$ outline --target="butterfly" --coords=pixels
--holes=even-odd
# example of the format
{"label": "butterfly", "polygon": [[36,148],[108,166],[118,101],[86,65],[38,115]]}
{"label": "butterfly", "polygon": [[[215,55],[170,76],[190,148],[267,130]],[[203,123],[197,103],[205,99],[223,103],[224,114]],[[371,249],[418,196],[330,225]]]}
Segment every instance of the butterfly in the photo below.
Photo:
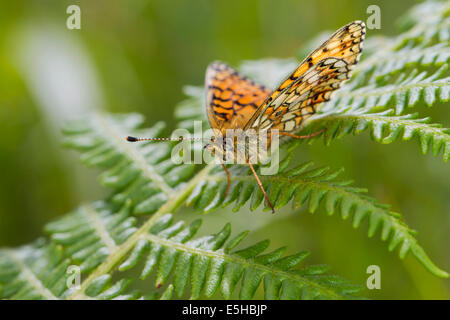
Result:
{"label": "butterfly", "polygon": [[[253,129],[259,134],[263,133],[268,134],[268,144],[270,144],[272,133],[276,131],[279,135],[297,139],[307,139],[321,134],[326,128],[309,135],[301,136],[294,134],[304,127],[306,119],[317,113],[319,107],[325,102],[330,100],[333,92],[340,88],[343,83],[350,78],[352,69],[358,62],[361,54],[366,31],[364,21],[354,21],[339,29],[327,40],[303,60],[297,68],[273,91],[240,74],[237,70],[222,62],[213,62],[207,68],[205,81],[206,95],[206,111],[209,124],[217,136],[226,137],[210,143],[205,146],[210,152],[217,152],[219,156],[226,153],[225,143],[228,130],[241,130],[245,132]],[[263,194],[268,205],[275,211],[251,162],[247,159],[248,164]],[[146,140],[168,140],[159,138],[137,138],[128,136],[127,140],[132,142]],[[222,160],[222,166],[226,172],[228,185],[225,194],[228,190],[231,182],[230,174]]]}

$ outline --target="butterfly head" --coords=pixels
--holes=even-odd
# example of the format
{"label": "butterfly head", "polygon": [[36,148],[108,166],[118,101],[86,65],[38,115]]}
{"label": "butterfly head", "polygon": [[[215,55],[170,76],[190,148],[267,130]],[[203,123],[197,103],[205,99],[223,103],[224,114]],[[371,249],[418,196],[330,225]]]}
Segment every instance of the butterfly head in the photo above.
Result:
{"label": "butterfly head", "polygon": [[214,154],[223,155],[224,151],[224,142],[223,138],[214,136],[210,138],[208,142],[204,147],[204,149],[208,150],[210,153]]}

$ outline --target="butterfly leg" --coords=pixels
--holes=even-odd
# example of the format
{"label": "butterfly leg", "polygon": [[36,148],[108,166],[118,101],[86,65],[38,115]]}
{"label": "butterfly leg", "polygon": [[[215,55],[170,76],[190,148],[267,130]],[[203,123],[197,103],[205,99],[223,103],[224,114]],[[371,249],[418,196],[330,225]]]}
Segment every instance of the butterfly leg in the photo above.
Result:
{"label": "butterfly leg", "polygon": [[247,160],[247,162],[249,165],[252,171],[263,194],[268,204],[271,208],[272,209],[272,213],[276,213],[275,212],[274,208],[269,199],[259,178],[255,170],[249,160]]}
{"label": "butterfly leg", "polygon": [[313,137],[314,137],[320,134],[326,130],[326,128],[324,128],[316,132],[309,135],[305,135],[301,136],[292,134],[287,132],[279,132],[280,135],[283,135],[291,137],[297,139],[307,139]]}
{"label": "butterfly leg", "polygon": [[227,195],[231,184],[231,180],[229,171],[227,169],[223,161],[221,159],[221,164],[227,176],[227,185],[226,189],[224,193],[224,197],[226,197],[226,195]]}

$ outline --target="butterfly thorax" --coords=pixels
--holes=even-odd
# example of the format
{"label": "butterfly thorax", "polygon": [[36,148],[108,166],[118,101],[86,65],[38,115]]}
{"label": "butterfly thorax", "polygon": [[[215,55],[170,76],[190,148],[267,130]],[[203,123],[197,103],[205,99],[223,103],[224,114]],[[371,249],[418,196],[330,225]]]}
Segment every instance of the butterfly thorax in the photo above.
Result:
{"label": "butterfly thorax", "polygon": [[224,163],[233,163],[244,164],[248,162],[254,163],[258,163],[260,159],[266,155],[270,144],[270,140],[268,137],[267,132],[257,132],[252,129],[247,130],[238,129],[234,130],[227,130],[225,135],[219,134],[212,138],[210,143],[205,146],[205,149],[209,150],[212,154],[220,158]]}

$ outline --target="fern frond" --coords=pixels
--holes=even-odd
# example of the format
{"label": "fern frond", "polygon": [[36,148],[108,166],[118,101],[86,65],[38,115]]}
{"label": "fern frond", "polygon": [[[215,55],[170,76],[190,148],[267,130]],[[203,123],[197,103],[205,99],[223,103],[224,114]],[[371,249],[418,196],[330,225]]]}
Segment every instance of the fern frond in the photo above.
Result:
{"label": "fern frond", "polygon": [[[364,220],[368,219],[368,236],[372,237],[381,228],[381,240],[389,242],[388,249],[392,251],[399,247],[399,258],[404,259],[410,251],[431,273],[441,277],[448,277],[447,273],[439,268],[431,261],[422,248],[415,237],[416,232],[410,229],[401,219],[400,214],[390,211],[389,206],[380,204],[374,199],[366,195],[367,190],[350,186],[351,181],[340,181],[336,179],[343,170],[332,171],[327,167],[311,169],[312,162],[308,162],[287,171],[290,160],[288,156],[280,165],[280,171],[273,175],[260,177],[271,202],[275,208],[280,208],[292,201],[293,209],[307,204],[308,209],[312,214],[322,206],[328,215],[339,214],[344,220],[352,217],[352,224],[354,228],[358,228]],[[247,168],[239,167],[229,168],[231,175],[232,183],[227,197],[222,196],[227,184],[226,176],[220,171],[208,175],[192,192],[187,201],[188,204],[193,204],[197,210],[209,211],[217,207],[235,203],[234,212],[250,201],[250,209],[254,211],[263,201],[263,196]],[[270,209],[266,204],[266,210]]]}
{"label": "fern frond", "polygon": [[45,231],[51,235],[51,240],[56,243],[65,247],[65,254],[71,257],[72,261],[80,266],[81,272],[86,273],[97,267],[101,263],[136,231],[136,218],[130,215],[130,205],[124,205],[122,209],[111,216],[112,207],[101,201],[90,204],[81,206],[74,211],[67,214],[57,221],[48,223],[45,227]]}
{"label": "fern frond", "polygon": [[413,70],[408,76],[399,76],[396,81],[390,84],[385,84],[381,86],[378,84],[372,84],[362,87],[338,91],[331,101],[324,106],[321,111],[323,113],[335,113],[341,110],[348,110],[348,112],[358,109],[363,109],[365,113],[384,110],[393,106],[397,114],[401,114],[406,107],[412,107],[421,101],[421,97],[423,97],[423,101],[427,106],[431,106],[437,101],[445,102],[449,100],[450,96],[450,77],[443,78],[439,78],[447,68],[447,64],[443,66],[427,78],[427,72],[423,71],[417,75],[417,70]]}
{"label": "fern frond", "polygon": [[[355,210],[354,226],[358,227],[363,218],[369,217],[369,236],[373,235],[381,222],[384,227],[381,238],[386,241],[391,234],[389,249],[394,250],[398,244],[403,244],[398,257],[403,258],[410,252],[432,273],[441,277],[446,277],[447,273],[441,270],[430,260],[414,237],[414,233],[400,220],[398,216],[361,193],[360,189],[350,188],[332,179],[335,173],[320,169],[306,172],[307,176],[286,176],[284,172],[289,165],[289,155],[281,164],[278,173],[272,176],[263,176],[262,181],[273,205],[277,208],[284,207],[292,198],[298,207],[309,199],[309,211],[316,211],[323,199],[328,199],[326,209],[328,213],[339,212],[345,219]],[[232,184],[227,197],[223,197],[227,185],[225,177],[220,166],[209,165],[204,168],[201,175],[196,175],[186,184],[174,185],[173,192],[160,199],[156,204],[152,203],[154,198],[147,199],[145,187],[127,179],[128,166],[119,165],[111,163],[107,170],[107,176],[113,179],[123,189],[116,189],[112,199],[117,204],[123,204],[126,198],[131,198],[135,206],[134,214],[160,212],[162,204],[168,205],[173,209],[164,212],[172,212],[184,203],[193,204],[196,210],[209,211],[221,206],[235,203],[234,210],[238,210],[251,198],[251,208],[255,209],[263,202],[263,196],[246,167],[235,166],[231,168]],[[410,116],[391,117],[386,113],[372,114],[356,113],[344,114],[328,115],[329,119],[324,118],[316,121],[327,125],[326,141],[351,132],[358,133],[370,126],[372,134],[375,138],[385,143],[391,142],[402,135],[403,139],[409,139],[416,135],[420,138],[423,151],[427,150],[430,140],[434,154],[444,149],[444,159],[448,158],[449,130],[426,124],[427,119],[414,119]],[[107,135],[99,135],[98,131],[83,131],[84,139],[94,134],[97,139],[105,142],[110,150],[121,150],[122,140],[109,139]],[[163,178],[184,181],[186,178],[179,179],[175,170],[169,171],[170,175],[155,169]],[[68,141],[75,145],[80,136],[73,129]],[[124,115],[116,116],[116,127],[120,127],[119,119],[129,119]],[[158,162],[152,159],[152,155],[148,155],[148,162],[159,167]],[[143,147],[166,148],[158,144],[151,144]],[[183,112],[186,117],[195,116],[195,112]],[[169,156],[169,149],[163,149],[165,158]],[[163,158],[163,163],[168,163],[171,159]],[[103,151],[101,144],[94,147]],[[127,164],[132,162],[131,157],[127,157]],[[304,179],[311,175],[312,180]],[[138,174],[135,180],[139,181],[140,177]],[[148,208],[151,202],[151,210],[141,208]]]}
{"label": "fern frond", "polygon": [[[70,278],[68,271],[70,266],[76,266],[72,260],[67,257],[63,247],[54,243],[47,244],[44,239],[40,239],[32,244],[13,249],[0,249],[0,299],[27,300],[49,300],[66,299],[78,289],[75,287],[69,288],[68,284],[74,285]],[[170,298],[172,286],[168,286],[167,290],[161,294],[154,292],[143,296],[141,292],[135,290],[128,292],[126,290],[131,283],[131,279],[122,279],[112,284],[110,274],[104,276],[90,286],[88,292],[90,298],[124,300]]]}
{"label": "fern frond", "polygon": [[[407,107],[412,107],[422,100],[430,107],[435,101],[447,102],[450,96],[450,77],[437,79],[447,67],[444,65],[432,75],[427,77],[425,72],[418,74],[413,71],[407,79],[399,78],[396,83],[379,87],[374,85],[363,87],[354,91],[337,94],[322,110],[321,114],[312,118],[307,129],[312,132],[316,131],[320,128],[327,128],[326,132],[322,135],[326,144],[330,144],[334,138],[340,138],[349,133],[356,135],[362,132],[369,126],[373,140],[384,144],[394,142],[400,137],[405,141],[417,136],[420,142],[422,153],[426,155],[430,146],[435,157],[443,150],[443,158],[446,163],[449,157],[449,129],[443,127],[439,124],[429,124],[431,118],[418,119],[418,113],[397,116]],[[197,87],[189,87],[184,91],[189,97],[179,105],[176,111],[176,116],[181,120],[180,125],[186,125],[187,129],[192,130],[192,121],[204,118],[204,113],[202,107],[203,90]],[[300,144],[296,140],[287,145]]]}
{"label": "fern frond", "polygon": [[382,56],[377,55],[377,59],[370,59],[362,61],[360,65],[356,67],[354,83],[361,83],[370,77],[370,81],[381,81],[385,78],[410,67],[420,68],[418,67],[440,66],[449,62],[450,56],[450,52],[447,44],[443,43],[441,43],[431,46],[422,46],[424,45],[414,46],[411,44],[392,52],[388,51]]}
{"label": "fern frond", "polygon": [[402,36],[399,42],[404,43],[414,41],[427,43],[432,42],[436,37],[438,41],[444,42],[450,40],[450,22],[449,18],[450,4],[446,1],[432,0],[423,2],[411,7],[405,15],[400,18],[400,24],[406,31]]}
{"label": "fern frond", "polygon": [[193,133],[194,127],[194,120],[202,121],[204,130],[205,128],[206,130],[209,126],[206,115],[204,104],[204,88],[196,86],[186,86],[182,89],[186,97],[186,98],[177,105],[175,109],[175,118],[179,121],[177,126],[186,129]]}
{"label": "fern frond", "polygon": [[55,245],[45,245],[44,239],[40,239],[32,244],[13,249],[0,249],[0,297],[4,298],[24,300],[31,300],[42,299],[53,300],[63,296],[67,289],[66,282],[66,271],[70,264],[70,260],[63,256],[61,248]]}
{"label": "fern frond", "polygon": [[94,114],[87,119],[67,123],[63,130],[66,135],[64,145],[78,150],[82,153],[81,161],[88,166],[99,167],[106,171],[100,176],[100,181],[104,186],[112,188],[115,192],[112,201],[121,206],[127,199],[139,204],[134,210],[135,214],[154,213],[166,202],[179,184],[187,180],[193,175],[195,166],[188,164],[178,165],[171,160],[171,145],[167,143],[150,143],[130,144],[124,138],[132,132],[137,133],[143,136],[156,137],[160,136],[164,126],[161,122],[146,130],[137,130],[143,120],[142,116],[136,114],[120,115]]}
{"label": "fern frond", "polygon": [[[324,134],[324,141],[328,146],[333,139],[340,138],[345,135],[350,133],[355,135],[364,131],[369,128],[372,140],[387,144],[397,141],[400,137],[403,141],[407,141],[417,137],[420,144],[422,153],[426,154],[431,148],[433,156],[438,156],[442,151],[444,163],[448,161],[450,156],[450,129],[446,128],[442,128],[442,124],[430,124],[430,118],[419,118],[417,113],[398,116],[394,116],[394,110],[388,110],[377,113],[365,113],[361,110],[357,111],[338,114],[329,114],[320,119],[320,125],[326,127],[327,131]],[[293,142],[294,144],[299,142]]]}
{"label": "fern frond", "polygon": [[[185,203],[200,211],[208,212],[221,206],[233,205],[235,211],[250,202],[249,207],[253,210],[261,206],[264,197],[245,167],[231,166],[232,185],[226,197],[224,193],[228,181],[220,167],[208,164],[196,174],[194,165],[178,165],[171,160],[171,143],[156,143],[128,144],[124,138],[129,134],[153,137],[161,136],[164,126],[161,122],[149,129],[141,129],[143,118],[138,114],[116,115],[97,113],[86,119],[69,123],[65,127],[65,145],[80,151],[83,164],[103,169],[100,182],[114,191],[108,200],[82,206],[58,220],[48,224],[45,229],[50,235],[50,241],[39,240],[32,244],[17,249],[0,249],[0,298],[22,299],[170,299],[175,295],[181,297],[187,294],[192,298],[210,297],[218,292],[229,299],[237,290],[240,299],[250,299],[261,286],[268,299],[353,299],[360,289],[335,276],[326,275],[327,266],[295,267],[307,257],[307,251],[284,257],[285,247],[266,253],[268,239],[242,249],[234,249],[248,233],[244,232],[230,239],[231,229],[229,223],[214,235],[196,237],[200,219],[187,226],[181,221],[174,223],[171,215]],[[431,148],[436,157],[442,150],[444,162],[448,160],[450,152],[450,131],[439,124],[430,124],[429,118],[421,118],[416,114],[403,114],[406,108],[422,103],[430,106],[437,102],[448,101],[450,93],[450,78],[448,74],[450,27],[450,5],[446,2],[428,1],[412,10],[404,21],[407,31],[394,38],[368,39],[366,52],[353,77],[321,111],[316,117],[312,117],[306,130],[316,127],[327,127],[324,137],[326,143],[350,133],[357,134],[368,129],[374,141],[386,143],[418,137],[424,154]],[[290,168],[291,152],[298,144],[294,142],[287,145],[288,152],[275,175],[260,177],[273,205],[278,209],[290,203],[296,208],[305,205],[312,214],[321,208],[329,215],[338,214],[344,219],[350,219],[355,229],[367,220],[369,238],[380,232],[381,239],[388,242],[389,251],[397,250],[402,260],[410,253],[432,274],[445,278],[449,275],[433,263],[415,238],[415,233],[402,220],[400,215],[367,195],[365,189],[353,187],[351,181],[341,181],[338,177],[342,170],[332,171],[328,167],[312,168],[312,162]],[[266,59],[242,64],[241,71],[272,88],[296,64],[291,60]],[[203,88],[186,87],[187,99],[180,104],[176,112],[180,128],[192,129],[193,120],[205,120]],[[156,290],[150,292],[128,291],[132,280],[125,277],[125,272],[131,269],[140,271],[142,282],[151,274],[155,276]],[[83,278],[80,288],[67,289],[67,268],[72,265],[80,266]],[[151,214],[138,220],[134,214]]]}
{"label": "fern frond", "polygon": [[438,65],[449,62],[449,53],[448,49],[450,37],[450,18],[448,14],[450,7],[449,2],[427,1],[412,8],[401,20],[403,26],[408,26],[408,30],[393,38],[382,37],[368,38],[366,42],[366,47],[364,60],[355,68],[355,76],[352,82],[359,83],[363,83],[367,77],[375,76],[374,79],[380,79],[389,75],[395,72],[401,71],[410,66],[419,67],[426,67],[432,65]]}
{"label": "fern frond", "polygon": [[[94,272],[95,276],[87,278],[80,289],[72,292],[69,298],[139,298],[139,293],[122,294],[131,281],[123,279],[112,285],[110,273],[115,270],[122,272],[134,268],[139,262],[144,261],[140,278],[144,279],[154,272],[156,280],[155,287],[159,288],[169,283],[174,287],[168,291],[182,298],[190,282],[190,299],[197,299],[203,296],[210,297],[218,290],[226,299],[230,298],[240,280],[239,299],[251,299],[260,285],[264,283],[265,297],[269,299],[316,299],[320,298],[333,299],[351,298],[362,288],[352,285],[338,277],[324,274],[329,268],[325,266],[312,266],[294,270],[307,256],[307,251],[288,256],[283,255],[286,248],[281,248],[264,254],[270,242],[266,240],[246,248],[234,250],[249,232],[241,233],[230,239],[231,228],[228,223],[216,234],[198,238],[194,238],[201,224],[201,220],[196,220],[187,226],[182,222],[173,223],[172,214],[166,214],[137,230],[129,220],[129,206],[125,205],[120,212],[115,213],[102,202],[87,207],[82,207],[62,218],[49,224],[46,229],[54,242],[63,247],[63,252],[82,268],[84,274],[90,270],[83,266],[92,265],[92,257],[98,252],[107,253],[103,256],[102,261],[113,260],[121,263],[110,269],[97,268],[103,273]],[[80,246],[80,230],[87,230],[81,241],[84,245]],[[168,298],[168,293],[161,296]],[[121,256],[120,260],[114,256]]]}

